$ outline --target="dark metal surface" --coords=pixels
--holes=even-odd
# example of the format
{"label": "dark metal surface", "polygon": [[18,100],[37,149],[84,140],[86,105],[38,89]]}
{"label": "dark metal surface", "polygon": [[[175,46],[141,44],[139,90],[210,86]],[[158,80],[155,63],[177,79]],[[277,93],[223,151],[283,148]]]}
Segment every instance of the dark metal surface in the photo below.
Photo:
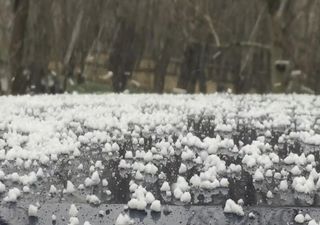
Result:
{"label": "dark metal surface", "polygon": [[[138,224],[170,224],[175,225],[184,224],[188,225],[213,224],[225,225],[232,224],[275,225],[292,224],[296,215],[301,211],[309,214],[318,221],[320,217],[320,204],[318,192],[312,193],[308,196],[312,199],[311,203],[307,203],[296,198],[293,188],[283,193],[277,190],[279,182],[272,178],[263,180],[261,184],[254,182],[252,176],[253,172],[243,167],[240,174],[235,177],[230,174],[223,174],[228,178],[229,184],[228,188],[220,187],[207,194],[202,190],[190,190],[192,198],[190,203],[185,204],[177,200],[172,196],[168,197],[161,193],[160,188],[163,181],[159,177],[160,171],[167,175],[165,179],[171,185],[175,183],[179,174],[179,168],[182,162],[181,149],[177,148],[174,155],[165,157],[160,161],[154,161],[158,169],[157,175],[150,177],[146,175],[144,179],[139,181],[135,179],[135,172],[132,168],[126,169],[119,168],[119,161],[125,158],[126,150],[134,153],[138,150],[147,151],[160,142],[172,138],[174,143],[177,139],[177,134],[173,132],[169,134],[163,133],[157,134],[154,126],[146,135],[142,132],[138,133],[134,131],[135,124],[129,124],[125,134],[117,135],[121,132],[114,132],[113,127],[108,127],[107,133],[112,137],[111,143],[118,143],[120,149],[112,156],[102,151],[105,143],[94,141],[87,143],[83,142],[79,147],[80,155],[75,157],[71,154],[59,154],[57,161],[50,161],[43,164],[39,161],[28,168],[18,166],[15,160],[0,161],[1,169],[7,175],[17,172],[20,176],[36,171],[41,167],[44,173],[44,177],[40,178],[30,186],[30,193],[23,193],[15,204],[2,201],[10,188],[16,187],[22,190],[23,184],[8,179],[2,180],[6,187],[6,192],[0,195],[0,224],[21,225],[29,224],[33,225],[52,224],[52,218],[53,213],[57,218],[56,224],[68,224],[70,217],[68,213],[71,204],[75,204],[79,211],[78,216],[81,225],[88,220],[92,225],[105,224],[114,224],[120,213],[125,212]],[[215,128],[213,115],[195,115],[191,113],[184,118],[183,122],[187,128],[183,136],[190,132],[202,140],[206,137],[214,137],[218,134],[224,139],[232,139],[239,149],[244,145],[251,143],[268,130],[259,131],[248,124],[236,123],[237,127],[229,133],[217,132]],[[162,207],[161,213],[152,212],[148,207],[145,211],[127,210],[127,203],[132,198],[128,187],[131,180],[145,188],[161,201]],[[282,130],[281,126],[270,131],[271,135],[266,137],[266,141],[282,160],[291,152],[302,154],[305,150],[299,142],[281,144],[277,142],[281,134],[290,132],[291,128]],[[101,181],[96,185],[80,190],[76,188],[84,182],[87,177],[91,177],[90,167],[99,160],[105,168],[93,168],[99,173],[100,178],[108,180],[108,186],[104,188]],[[245,215],[241,217],[223,212],[224,203],[230,198],[236,201],[242,198]],[[78,137],[94,130],[85,126],[85,119],[75,119],[66,124],[66,131],[73,130]],[[227,155],[222,151],[216,154],[222,159],[228,167],[231,163],[242,165],[243,155]],[[188,182],[193,175],[203,172],[194,162],[183,176]],[[28,208],[30,204],[39,204],[38,218],[28,217]],[[138,111],[142,114],[149,110],[157,112],[159,105],[149,105],[143,103]],[[96,195],[102,203],[95,205],[86,201],[87,195]],[[68,181],[72,181],[76,189],[74,193],[63,193]],[[54,185],[60,191],[55,194],[49,194],[50,185]],[[132,139],[137,137],[144,139],[143,144],[133,143]],[[319,153],[315,152],[316,163],[315,168],[319,170]],[[80,123],[80,132],[70,125],[71,123]],[[266,198],[267,190],[273,190],[273,198]],[[46,110],[40,103],[42,116],[46,115]],[[64,105],[65,109],[74,107],[71,103]],[[1,139],[8,130],[0,130]],[[280,171],[283,164],[279,163],[275,170]],[[256,218],[249,218],[250,211],[254,214]],[[285,178],[292,183],[292,175]],[[309,173],[303,170],[302,175],[306,177]],[[134,161],[140,161],[146,164],[142,159],[134,159]],[[83,169],[78,169],[79,164],[83,164]],[[102,108],[109,107],[104,102]],[[164,111],[170,107],[162,106]],[[155,139],[151,138],[151,134],[155,134]],[[112,191],[110,195],[106,190]],[[8,150],[8,146],[3,147]]]}
{"label": "dark metal surface", "polygon": [[[277,225],[294,224],[294,218],[300,210],[305,213],[309,213],[312,218],[320,218],[320,209],[316,208],[282,207],[284,208],[272,207],[247,207],[245,210],[246,214],[250,212],[254,212],[255,218],[249,218],[248,215],[241,217],[231,214],[225,214],[222,207],[216,206],[175,206],[171,205],[165,207],[163,213],[156,213],[148,211],[144,212],[132,210],[129,213],[130,217],[135,220],[135,224],[148,224],[169,225],[167,224],[178,225],[182,224],[189,225],[202,225],[206,224],[217,225],[226,225],[230,224],[241,225],[259,225],[264,224]],[[51,218],[53,214],[57,216],[57,220],[55,224],[68,224],[69,218],[68,212],[70,207],[70,203],[46,203],[41,206],[39,210],[39,218],[28,217],[26,209],[28,204],[20,203],[9,207],[0,206],[1,216],[0,224],[20,225],[53,224]],[[98,207],[94,207],[84,203],[76,204],[79,211],[78,219],[82,225],[85,221],[90,221],[91,224],[98,225],[113,224],[118,216],[123,210],[125,205],[117,204],[103,204]],[[98,214],[102,209],[103,215]]]}

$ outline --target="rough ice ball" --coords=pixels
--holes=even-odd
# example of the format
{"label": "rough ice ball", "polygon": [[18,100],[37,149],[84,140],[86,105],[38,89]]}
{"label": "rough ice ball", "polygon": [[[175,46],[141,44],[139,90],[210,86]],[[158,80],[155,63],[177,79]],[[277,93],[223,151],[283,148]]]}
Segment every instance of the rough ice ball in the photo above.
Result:
{"label": "rough ice ball", "polygon": [[268,191],[266,196],[268,197],[266,198],[273,198],[273,194],[270,190]]}
{"label": "rough ice ball", "polygon": [[115,151],[119,151],[120,149],[119,145],[117,143],[113,143],[112,146],[112,150]]}
{"label": "rough ice ball", "polygon": [[78,210],[74,204],[71,204],[69,211],[69,216],[72,217],[76,217],[78,213]]}
{"label": "rough ice ball", "polygon": [[227,213],[232,213],[240,216],[244,216],[244,212],[242,207],[234,202],[232,199],[228,199],[226,202],[224,209],[224,212]]}
{"label": "rough ice ball", "polygon": [[51,185],[49,191],[50,194],[54,194],[57,193],[57,190],[55,186],[53,185]]}
{"label": "rough ice ball", "polygon": [[96,185],[100,183],[100,179],[99,174],[96,170],[95,173],[94,171],[91,177],[92,185]]}
{"label": "rough ice ball", "polygon": [[320,225],[313,219],[309,221],[308,224],[309,225]]}
{"label": "rough ice ball", "polygon": [[188,192],[184,192],[181,197],[180,200],[181,202],[188,203],[191,201],[191,194]]}
{"label": "rough ice ball", "polygon": [[133,224],[133,220],[131,220],[129,216],[127,214],[123,214],[121,213],[118,217],[115,223],[115,225],[128,225]]}
{"label": "rough ice ball", "polygon": [[151,210],[156,212],[160,212],[161,210],[161,204],[159,200],[154,200],[156,201],[153,201],[150,207]]}
{"label": "rough ice ball", "polygon": [[155,197],[154,196],[151,192],[147,192],[146,196],[146,200],[147,204],[151,204],[154,200],[155,202]]}
{"label": "rough ice ball", "polygon": [[79,223],[80,223],[78,218],[76,217],[70,217],[69,221],[69,225],[79,225]]}
{"label": "rough ice ball", "polygon": [[29,204],[28,212],[28,216],[31,217],[37,217],[38,209],[38,207],[31,204],[30,206]]}
{"label": "rough ice ball", "polygon": [[88,203],[89,202],[91,204],[97,205],[100,204],[101,201],[100,200],[96,195],[87,195],[86,199]]}
{"label": "rough ice ball", "polygon": [[304,218],[305,216],[305,221],[309,221],[313,219],[311,217],[308,213],[306,214],[305,214]]}
{"label": "rough ice ball", "polygon": [[74,192],[75,190],[75,188],[72,182],[68,180],[67,182],[67,186],[65,190],[65,193],[69,193],[70,194]]}
{"label": "rough ice ball", "polygon": [[170,191],[170,186],[168,182],[166,180],[162,185],[160,189],[160,191]]}
{"label": "rough ice ball", "polygon": [[128,206],[130,209],[145,210],[147,205],[147,202],[143,199],[136,199],[135,198],[131,199],[128,203]]}
{"label": "rough ice ball", "polygon": [[4,193],[6,189],[6,187],[0,180],[0,193]]}
{"label": "rough ice ball", "polygon": [[23,192],[25,193],[29,193],[30,191],[30,190],[29,186],[23,186]]}
{"label": "rough ice ball", "polygon": [[105,179],[103,179],[102,182],[102,186],[104,187],[108,186],[108,181]]}
{"label": "rough ice ball", "polygon": [[185,164],[181,163],[179,170],[179,174],[182,174],[186,172],[187,170],[187,168]]}
{"label": "rough ice ball", "polygon": [[252,212],[250,212],[249,215],[248,215],[250,219],[254,219],[256,217],[254,213]]}
{"label": "rough ice ball", "polygon": [[16,202],[19,197],[20,197],[21,193],[21,191],[17,188],[13,188],[9,190],[7,195],[4,199],[5,202]]}
{"label": "rough ice ball", "polygon": [[301,224],[305,222],[305,217],[301,214],[297,214],[299,215],[296,215],[294,219],[296,223],[300,223]]}

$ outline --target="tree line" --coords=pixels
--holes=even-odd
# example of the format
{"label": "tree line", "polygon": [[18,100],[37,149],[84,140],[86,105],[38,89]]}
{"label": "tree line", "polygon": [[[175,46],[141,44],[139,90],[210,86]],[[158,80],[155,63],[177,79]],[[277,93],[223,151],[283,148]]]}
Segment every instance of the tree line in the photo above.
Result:
{"label": "tree line", "polygon": [[[172,60],[177,58],[181,59],[176,87],[189,93],[194,93],[197,83],[201,92],[207,92],[206,84],[211,70],[221,69],[220,77],[215,77],[217,84],[225,79],[229,71],[235,92],[245,93],[253,89],[257,92],[283,92],[290,81],[291,70],[298,71],[303,75],[302,81],[316,93],[320,92],[320,48],[320,1],[314,0],[154,0],[16,0],[2,0],[0,6],[0,59],[8,65],[7,73],[10,78],[10,90],[11,94],[44,93],[49,91],[45,81],[55,83],[47,77],[53,67],[55,77],[61,77],[59,91],[65,91],[69,77],[82,83],[87,59],[92,56],[106,55],[103,63],[108,70],[112,72],[112,87],[115,92],[125,91],[129,79],[143,59],[151,59],[153,63],[153,87],[149,88],[156,93],[163,93],[168,68]],[[265,73],[260,73],[262,67],[267,68]]]}

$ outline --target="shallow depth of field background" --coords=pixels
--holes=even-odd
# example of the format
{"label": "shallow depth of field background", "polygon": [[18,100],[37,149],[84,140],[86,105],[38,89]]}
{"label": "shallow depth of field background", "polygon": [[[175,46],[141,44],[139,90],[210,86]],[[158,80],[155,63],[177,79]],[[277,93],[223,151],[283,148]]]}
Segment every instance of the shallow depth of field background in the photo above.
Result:
{"label": "shallow depth of field background", "polygon": [[82,0],[0,0],[0,94],[27,94],[72,92],[87,93],[109,92],[206,93],[230,91],[238,93],[320,93],[320,0],[161,0],[92,0],[88,1]]}

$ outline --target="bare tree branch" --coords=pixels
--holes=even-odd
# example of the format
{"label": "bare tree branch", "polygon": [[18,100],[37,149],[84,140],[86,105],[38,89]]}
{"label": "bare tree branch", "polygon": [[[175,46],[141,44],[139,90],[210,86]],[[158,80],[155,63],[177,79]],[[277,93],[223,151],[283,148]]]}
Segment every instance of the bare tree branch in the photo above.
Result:
{"label": "bare tree branch", "polygon": [[81,24],[83,17],[84,13],[83,8],[79,13],[77,18],[76,23],[73,30],[71,39],[69,43],[69,44],[64,60],[64,65],[67,65],[69,62],[77,40],[79,36],[81,25]]}
{"label": "bare tree branch", "polygon": [[[253,41],[254,41],[257,31],[261,22],[263,16],[266,10],[266,7],[263,7],[263,8],[259,14],[259,15],[253,28],[249,38],[249,43]],[[243,63],[240,70],[240,74],[242,74],[247,65],[249,61],[249,59],[252,54],[252,50],[251,48],[248,52],[248,54],[246,56],[244,64]]]}
{"label": "bare tree branch", "polygon": [[218,34],[214,28],[213,22],[211,18],[207,13],[205,16],[204,14],[204,17],[208,23],[209,27],[211,32],[214,37],[216,44],[218,47],[222,45],[221,44],[220,39]]}

